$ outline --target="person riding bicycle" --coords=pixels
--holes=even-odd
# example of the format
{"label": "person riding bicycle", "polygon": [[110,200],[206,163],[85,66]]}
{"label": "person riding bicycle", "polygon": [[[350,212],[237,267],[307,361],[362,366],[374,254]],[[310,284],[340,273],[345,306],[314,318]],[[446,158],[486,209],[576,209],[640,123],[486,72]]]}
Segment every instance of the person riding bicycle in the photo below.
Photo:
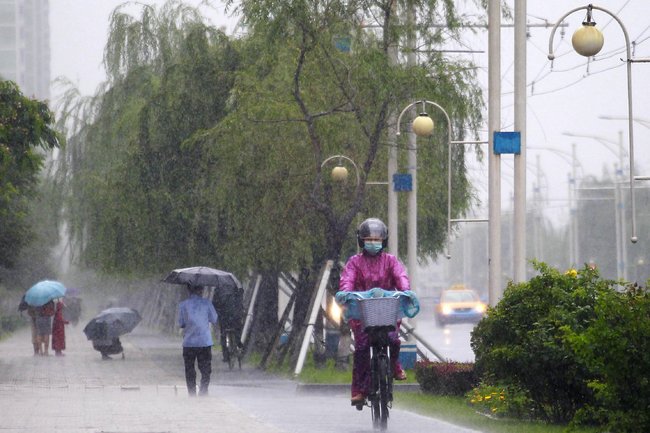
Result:
{"label": "person riding bicycle", "polygon": [[236,338],[236,344],[242,349],[241,337],[243,326],[244,317],[243,294],[243,287],[229,287],[217,288],[214,292],[212,299],[213,305],[217,311],[220,331],[220,341],[223,357],[223,362],[229,362],[229,354],[226,348],[226,334],[225,330],[230,329],[234,331]]}
{"label": "person riding bicycle", "polygon": [[[386,290],[393,290],[406,291],[410,290],[410,284],[405,268],[397,257],[384,251],[386,247],[388,238],[388,231],[386,225],[378,218],[369,218],[362,222],[357,229],[357,242],[362,251],[349,258],[340,276],[339,290],[348,292],[361,291],[366,291],[376,287]],[[370,344],[368,336],[359,319],[349,319],[349,325],[354,335],[355,343],[351,390],[351,405],[356,405],[365,401],[370,385]],[[400,340],[398,330],[389,333],[392,368],[395,380],[406,380],[406,375],[399,361]]]}

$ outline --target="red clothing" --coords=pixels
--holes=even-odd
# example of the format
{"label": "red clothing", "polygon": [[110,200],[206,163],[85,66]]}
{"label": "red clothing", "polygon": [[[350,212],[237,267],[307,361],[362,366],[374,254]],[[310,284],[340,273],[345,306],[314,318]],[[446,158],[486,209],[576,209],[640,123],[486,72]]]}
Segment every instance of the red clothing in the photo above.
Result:
{"label": "red clothing", "polygon": [[65,330],[64,325],[70,323],[63,319],[63,311],[64,305],[62,301],[56,303],[56,307],[54,316],[53,320],[52,331],[52,349],[56,351],[61,351],[66,349],[65,341]]}
{"label": "red clothing", "polygon": [[[392,290],[405,291],[410,290],[410,284],[405,268],[396,256],[383,252],[373,256],[364,251],[351,257],[346,264],[340,276],[339,290],[348,292],[359,291],[366,291],[376,287],[386,290]],[[359,319],[349,319],[349,325],[354,335],[355,347],[353,363],[351,394],[354,396],[360,394],[367,396],[371,381],[370,366],[370,343],[369,338]],[[393,373],[403,372],[399,359],[400,343],[398,331],[389,332],[391,358]]]}
{"label": "red clothing", "polygon": [[346,264],[341,274],[339,286],[339,290],[348,292],[357,291],[365,291],[377,287],[387,290],[394,290],[405,291],[410,290],[409,280],[405,269],[399,260],[393,255],[383,252],[375,256],[362,252],[351,257]]}

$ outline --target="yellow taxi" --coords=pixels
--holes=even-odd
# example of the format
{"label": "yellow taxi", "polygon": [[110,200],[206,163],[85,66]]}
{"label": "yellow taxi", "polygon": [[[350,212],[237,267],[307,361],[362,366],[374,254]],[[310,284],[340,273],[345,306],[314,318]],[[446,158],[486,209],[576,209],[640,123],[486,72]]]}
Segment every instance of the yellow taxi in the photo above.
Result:
{"label": "yellow taxi", "polygon": [[482,319],[486,312],[487,306],[480,298],[478,294],[475,290],[468,288],[461,284],[456,284],[442,291],[439,301],[435,305],[434,313],[438,326],[443,326],[449,323],[476,323]]}

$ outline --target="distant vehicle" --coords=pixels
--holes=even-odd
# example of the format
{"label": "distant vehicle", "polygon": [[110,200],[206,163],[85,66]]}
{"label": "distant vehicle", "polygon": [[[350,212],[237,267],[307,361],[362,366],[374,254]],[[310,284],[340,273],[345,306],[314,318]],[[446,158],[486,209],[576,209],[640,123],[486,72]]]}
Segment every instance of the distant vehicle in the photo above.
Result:
{"label": "distant vehicle", "polygon": [[442,291],[439,301],[435,304],[435,308],[434,312],[436,320],[437,326],[443,326],[449,323],[477,323],[482,319],[486,311],[487,306],[480,298],[477,292],[473,289],[467,288],[463,285],[455,285]]}

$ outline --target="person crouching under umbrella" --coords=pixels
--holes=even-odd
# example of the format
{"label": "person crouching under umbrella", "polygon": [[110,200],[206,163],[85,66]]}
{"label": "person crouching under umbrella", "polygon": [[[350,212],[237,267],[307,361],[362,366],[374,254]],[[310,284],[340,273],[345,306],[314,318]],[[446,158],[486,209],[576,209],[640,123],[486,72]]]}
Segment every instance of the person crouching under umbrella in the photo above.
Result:
{"label": "person crouching under umbrella", "polygon": [[123,348],[119,339],[119,337],[108,337],[108,323],[98,323],[97,325],[98,331],[98,337],[92,340],[92,344],[94,349],[100,352],[102,356],[102,360],[109,360],[113,359],[108,355],[115,355],[122,354],[122,359],[124,359],[124,355]]}
{"label": "person crouching under umbrella", "polygon": [[202,297],[204,287],[188,285],[189,297],[180,303],[178,310],[178,325],[183,331],[183,355],[187,388],[190,396],[196,395],[196,377],[195,362],[197,363],[201,376],[199,395],[207,395],[210,380],[212,355],[211,350],[213,343],[210,325],[216,326],[218,317],[215,308],[209,300]]}

